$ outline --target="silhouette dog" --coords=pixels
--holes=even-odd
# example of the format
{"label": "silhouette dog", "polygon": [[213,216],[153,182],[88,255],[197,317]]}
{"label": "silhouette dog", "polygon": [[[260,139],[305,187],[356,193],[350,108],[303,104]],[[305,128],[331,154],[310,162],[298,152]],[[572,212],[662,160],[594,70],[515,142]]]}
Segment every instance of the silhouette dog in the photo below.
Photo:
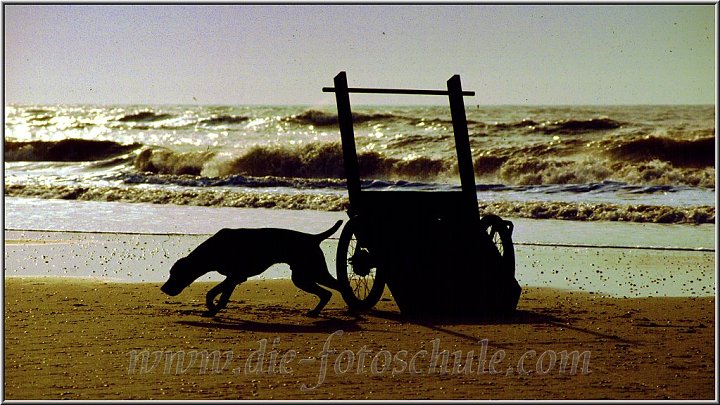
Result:
{"label": "silhouette dog", "polygon": [[[340,283],[329,273],[319,242],[333,235],[343,222],[339,221],[329,229],[319,234],[308,234],[292,230],[271,228],[249,229],[222,229],[201,244],[187,256],[178,260],[171,268],[169,278],[160,290],[171,296],[176,296],[200,276],[214,270],[228,277],[206,294],[206,305],[208,309],[202,316],[213,316],[219,311],[225,308],[235,287],[251,277],[262,273],[273,264],[286,263],[291,267],[291,278],[294,284],[302,290],[318,296],[320,300],[316,307],[308,312],[308,316],[317,316],[330,299],[333,294],[319,285],[342,292]],[[213,303],[218,294],[222,294],[217,304]]]}

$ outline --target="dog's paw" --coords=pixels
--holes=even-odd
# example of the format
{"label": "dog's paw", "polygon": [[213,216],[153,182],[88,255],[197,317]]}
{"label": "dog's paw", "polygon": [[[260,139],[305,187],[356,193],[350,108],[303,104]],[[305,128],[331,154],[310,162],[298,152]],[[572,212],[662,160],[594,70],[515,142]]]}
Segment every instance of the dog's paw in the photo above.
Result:
{"label": "dog's paw", "polygon": [[320,311],[313,310],[306,312],[306,316],[314,318],[318,317]]}
{"label": "dog's paw", "polygon": [[201,314],[202,317],[213,317],[215,316],[217,312],[215,311],[206,311]]}

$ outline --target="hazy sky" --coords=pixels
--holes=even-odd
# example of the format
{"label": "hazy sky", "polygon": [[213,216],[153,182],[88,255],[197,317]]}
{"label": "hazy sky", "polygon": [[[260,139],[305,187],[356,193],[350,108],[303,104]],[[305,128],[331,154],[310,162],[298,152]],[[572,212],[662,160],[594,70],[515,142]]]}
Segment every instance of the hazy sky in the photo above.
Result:
{"label": "hazy sky", "polygon": [[[5,5],[4,62],[5,103],[199,104],[334,104],[334,96],[320,92],[340,70],[347,70],[350,86],[381,87],[444,88],[447,78],[460,73],[464,88],[478,92],[469,104],[715,104],[715,5],[582,5],[578,6],[478,5],[259,5],[181,5]],[[354,102],[425,102],[408,96],[398,99],[353,98]]]}

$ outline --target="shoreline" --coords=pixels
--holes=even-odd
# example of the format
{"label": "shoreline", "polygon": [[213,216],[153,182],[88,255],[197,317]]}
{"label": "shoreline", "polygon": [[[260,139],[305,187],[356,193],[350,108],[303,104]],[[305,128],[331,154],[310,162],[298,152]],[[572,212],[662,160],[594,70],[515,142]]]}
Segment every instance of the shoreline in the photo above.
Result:
{"label": "shoreline", "polygon": [[[686,226],[607,224],[568,224],[563,221],[527,221],[513,219],[515,223],[515,237],[516,276],[521,286],[559,288],[619,297],[660,296],[714,296],[716,292],[715,273],[715,251],[708,246],[708,239],[714,227],[695,228]],[[5,230],[5,275],[10,277],[21,276],[66,276],[125,282],[164,282],[173,263],[190,252],[211,234],[178,234],[109,232],[31,231]],[[289,217],[283,212],[275,212],[275,217],[264,218],[264,212],[257,216],[239,216],[234,220],[242,227],[254,227],[267,219],[272,227],[286,222],[289,228],[315,233],[322,230],[318,223],[329,223],[337,218],[316,213],[308,219],[303,216]],[[331,274],[335,274],[338,232],[320,244]],[[287,265],[277,264],[252,279],[290,279],[290,270]],[[223,277],[212,271],[197,281],[219,281]],[[624,236],[627,246],[613,247],[606,246]],[[680,240],[685,248],[674,248],[668,245]],[[538,242],[524,243],[521,238]],[[653,243],[661,248],[646,246]],[[583,246],[588,242],[595,242],[589,246]]]}
{"label": "shoreline", "polygon": [[[159,291],[160,283],[118,283],[22,278],[5,278],[5,399],[411,399],[716,399],[714,382],[715,344],[714,297],[646,298],[615,298],[543,288],[524,288],[516,314],[505,320],[414,320],[401,317],[388,291],[372,312],[351,316],[337,293],[317,319],[303,315],[317,299],[295,288],[289,280],[253,280],[239,286],[226,309],[213,318],[203,318],[204,294],[214,283],[195,283],[177,297],[167,297]],[[560,369],[560,360],[569,354],[577,357],[577,368]],[[214,357],[204,365],[189,359],[202,351]],[[322,358],[325,345],[335,352]],[[275,352],[275,364],[268,361]],[[362,368],[359,355],[365,353]]]}

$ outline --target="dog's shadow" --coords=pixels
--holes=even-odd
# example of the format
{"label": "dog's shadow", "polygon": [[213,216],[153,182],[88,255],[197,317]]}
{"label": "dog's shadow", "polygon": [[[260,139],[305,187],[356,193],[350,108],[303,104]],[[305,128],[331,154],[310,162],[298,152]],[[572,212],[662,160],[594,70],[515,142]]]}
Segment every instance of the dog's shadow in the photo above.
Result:
{"label": "dog's shadow", "polygon": [[[553,314],[523,310],[518,310],[508,315],[500,316],[421,316],[408,316],[396,311],[374,309],[360,314],[355,314],[342,310],[326,310],[317,318],[306,317],[302,310],[274,306],[263,310],[249,311],[244,318],[224,314],[211,318],[200,318],[202,310],[180,310],[184,315],[196,315],[201,320],[181,320],[177,323],[187,326],[211,329],[215,328],[239,331],[248,331],[268,333],[317,333],[326,334],[341,330],[348,332],[357,331],[366,331],[389,332],[385,330],[368,329],[379,320],[396,322],[400,324],[409,323],[425,327],[434,331],[477,342],[478,338],[450,327],[465,325],[485,326],[492,325],[543,325],[567,329],[600,338],[623,343],[633,343],[628,340],[612,334],[607,334],[594,330],[572,325],[573,319],[560,318]],[[286,319],[286,322],[276,322],[271,319]],[[263,316],[268,312],[272,312],[273,316]],[[253,320],[246,318],[253,315],[257,319]]]}
{"label": "dog's shadow", "polygon": [[[314,318],[303,315],[298,318],[298,311],[287,310],[287,316],[281,313],[274,316],[289,319],[288,322],[263,321],[261,316],[259,320],[253,320],[230,317],[226,315],[209,318],[201,318],[201,320],[181,320],[177,323],[187,326],[206,328],[210,329],[215,328],[239,331],[245,331],[275,333],[330,333],[340,330],[351,332],[365,330],[359,324],[361,317],[341,311],[327,311],[319,316]],[[186,310],[185,314],[201,316],[202,311]]]}

